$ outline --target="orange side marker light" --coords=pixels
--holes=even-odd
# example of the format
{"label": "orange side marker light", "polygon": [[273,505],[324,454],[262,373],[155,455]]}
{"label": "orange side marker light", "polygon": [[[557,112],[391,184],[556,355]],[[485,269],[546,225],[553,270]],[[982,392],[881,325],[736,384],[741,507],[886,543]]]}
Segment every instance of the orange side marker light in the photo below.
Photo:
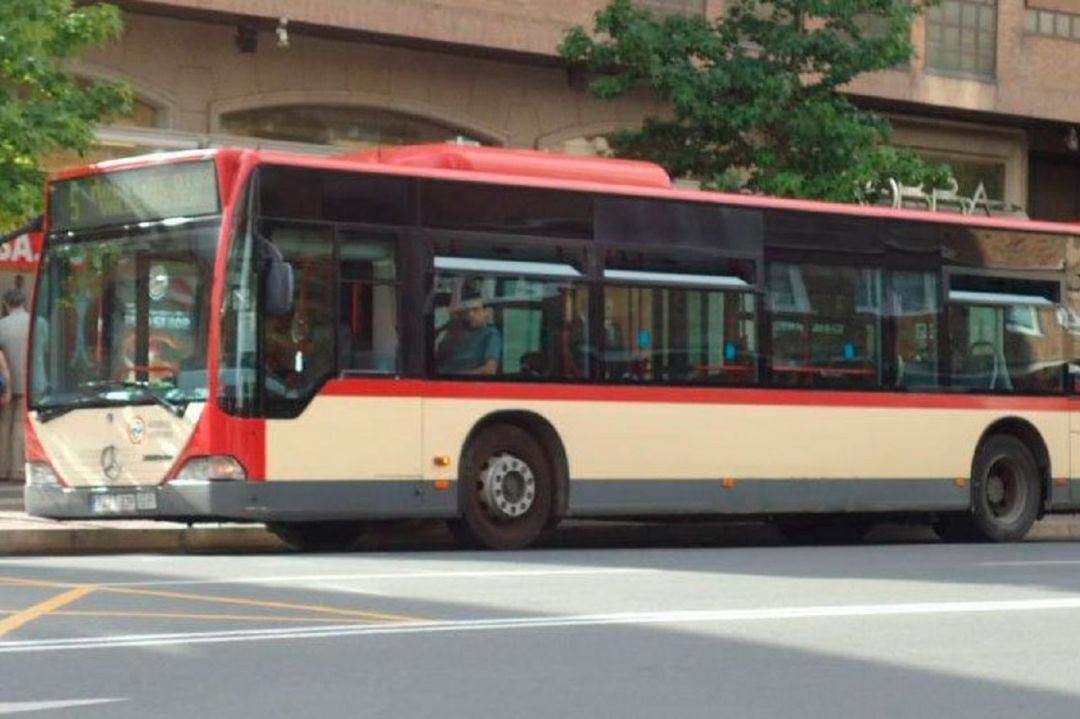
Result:
{"label": "orange side marker light", "polygon": [[963,477],[954,479],[954,485],[960,488],[964,488],[968,486],[968,479]]}
{"label": "orange side marker light", "polygon": [[735,486],[735,479],[731,478],[723,478],[721,484],[724,489],[733,489]]}
{"label": "orange side marker light", "polygon": [[436,490],[443,491],[449,490],[451,486],[451,482],[448,480],[434,480],[434,487]]}

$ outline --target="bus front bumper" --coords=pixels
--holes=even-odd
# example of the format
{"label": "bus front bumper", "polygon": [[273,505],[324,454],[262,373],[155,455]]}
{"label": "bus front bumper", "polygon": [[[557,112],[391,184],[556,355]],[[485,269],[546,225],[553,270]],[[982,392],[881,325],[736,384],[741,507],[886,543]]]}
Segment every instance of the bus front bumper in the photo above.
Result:
{"label": "bus front bumper", "polygon": [[431,482],[421,480],[387,481],[178,481],[153,486],[73,488],[52,484],[26,484],[24,491],[25,509],[30,515],[55,519],[141,519],[190,522],[221,521],[304,521],[368,519],[452,517],[457,513],[457,491],[437,491]]}

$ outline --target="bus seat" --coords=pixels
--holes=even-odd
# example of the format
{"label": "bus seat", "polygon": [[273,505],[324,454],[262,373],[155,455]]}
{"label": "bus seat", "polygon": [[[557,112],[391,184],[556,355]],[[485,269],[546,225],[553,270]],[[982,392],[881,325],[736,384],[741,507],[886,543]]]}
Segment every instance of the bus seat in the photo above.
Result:
{"label": "bus seat", "polygon": [[522,354],[519,359],[519,364],[521,372],[524,376],[531,377],[546,377],[549,375],[546,358],[543,352],[535,351],[530,351]]}

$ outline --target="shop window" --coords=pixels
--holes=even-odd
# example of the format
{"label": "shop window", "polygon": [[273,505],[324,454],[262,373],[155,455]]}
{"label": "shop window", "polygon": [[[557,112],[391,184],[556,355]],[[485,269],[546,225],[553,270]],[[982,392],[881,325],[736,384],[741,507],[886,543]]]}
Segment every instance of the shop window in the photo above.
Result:
{"label": "shop window", "polygon": [[1006,164],[1000,162],[972,160],[960,157],[928,153],[923,156],[930,162],[948,164],[958,185],[958,194],[963,197],[972,198],[976,196],[981,185],[985,193],[985,199],[996,201],[1004,201],[1006,191]]}

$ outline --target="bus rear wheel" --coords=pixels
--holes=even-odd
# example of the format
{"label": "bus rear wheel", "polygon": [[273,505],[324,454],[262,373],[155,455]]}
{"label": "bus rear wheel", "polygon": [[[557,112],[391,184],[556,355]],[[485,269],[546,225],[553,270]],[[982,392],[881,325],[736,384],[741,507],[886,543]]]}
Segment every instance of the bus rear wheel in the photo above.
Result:
{"label": "bus rear wheel", "polygon": [[531,544],[540,534],[548,521],[552,506],[553,487],[549,463],[541,446],[531,434],[516,426],[498,425],[482,431],[467,447],[462,463],[460,491],[461,517],[451,522],[450,527],[455,536],[465,543],[493,549],[519,549]]}
{"label": "bus rear wheel", "polygon": [[972,504],[969,512],[943,515],[935,525],[935,531],[944,541],[984,541],[1007,542],[1020,540],[1027,534],[1037,517],[1042,496],[1039,470],[1031,452],[1023,442],[1011,435],[994,435],[985,441],[976,454],[971,482]]}
{"label": "bus rear wheel", "polygon": [[364,532],[366,526],[358,522],[330,521],[328,522],[290,522],[268,523],[266,528],[283,542],[295,550],[303,552],[322,552],[345,551],[354,547]]}

